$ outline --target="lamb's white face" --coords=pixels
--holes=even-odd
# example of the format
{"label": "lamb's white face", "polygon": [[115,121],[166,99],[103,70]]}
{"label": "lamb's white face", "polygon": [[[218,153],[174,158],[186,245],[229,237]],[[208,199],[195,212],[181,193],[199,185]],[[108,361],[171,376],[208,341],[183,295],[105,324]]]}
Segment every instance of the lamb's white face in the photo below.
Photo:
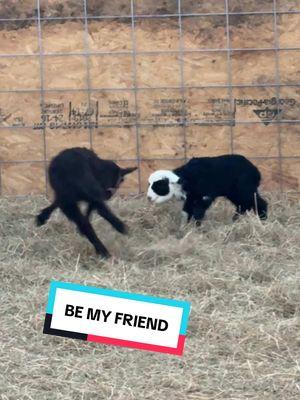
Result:
{"label": "lamb's white face", "polygon": [[170,200],[173,196],[178,200],[184,200],[186,197],[183,191],[181,186],[178,182],[179,178],[176,174],[171,171],[167,170],[158,170],[151,174],[148,180],[149,185],[148,189],[147,196],[150,200],[158,204]]}

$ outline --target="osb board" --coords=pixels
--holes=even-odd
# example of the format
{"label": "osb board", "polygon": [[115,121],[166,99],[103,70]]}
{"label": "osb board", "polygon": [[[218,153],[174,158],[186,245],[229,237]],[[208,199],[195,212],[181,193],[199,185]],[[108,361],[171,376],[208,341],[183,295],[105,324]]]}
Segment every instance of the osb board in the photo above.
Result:
{"label": "osb board", "polygon": [[276,60],[274,51],[259,51],[255,52],[251,51],[247,52],[248,51],[233,51],[231,55],[231,63],[232,83],[236,85],[247,84],[247,85],[262,84],[272,84],[276,83]]}
{"label": "osb board", "polygon": [[0,161],[4,162],[13,161],[40,161],[44,160],[44,143],[43,132],[30,129],[0,129]]}
{"label": "osb board", "polygon": [[228,84],[228,79],[229,75],[228,70],[227,56],[226,52],[203,52],[199,53],[186,53],[183,58],[183,62],[184,82],[186,86],[201,86],[205,85],[214,84],[224,85]]}
{"label": "osb board", "polygon": [[153,89],[151,90],[142,90],[138,91],[137,96],[138,112],[139,116],[139,120],[145,123],[155,124],[164,123],[172,123],[177,122],[181,120],[183,115],[183,103],[182,94],[180,89]]}
{"label": "osb board", "polygon": [[213,156],[218,155],[227,154],[231,152],[231,145],[230,128],[227,126],[190,126],[186,128],[187,156],[189,158],[193,157],[206,156]]}
{"label": "osb board", "polygon": [[228,0],[228,7],[230,12],[247,12],[264,11],[271,12],[273,9],[273,0],[249,0],[245,1],[237,0]]}
{"label": "osb board", "polygon": [[175,126],[173,127],[154,127],[143,127],[139,129],[140,142],[140,154],[142,158],[184,158],[184,135],[183,128]]}
{"label": "osb board", "polygon": [[266,191],[276,192],[280,191],[280,185],[281,177],[279,161],[278,159],[271,159],[267,160],[257,159],[249,159],[257,166],[261,173],[262,177],[261,186],[261,190]]}
{"label": "osb board", "polygon": [[136,120],[135,100],[134,91],[128,91],[122,90],[120,91],[117,90],[113,91],[96,91],[91,93],[91,102],[90,107],[94,114],[94,118],[97,114],[97,118],[92,119],[98,121],[100,125],[118,124],[123,125],[133,124]]}
{"label": "osb board", "polygon": [[[88,46],[91,51],[107,51],[111,52],[118,51],[128,51],[132,50],[132,32],[131,21],[117,20],[113,21],[114,28],[118,33],[118,37],[117,41],[112,35],[112,22],[109,20],[103,20],[101,21],[97,20],[89,19],[87,24],[88,32]],[[73,42],[73,38],[68,38],[69,40]]]}
{"label": "osb board", "polygon": [[13,196],[20,195],[30,195],[41,194],[45,193],[45,168],[44,163],[9,163],[1,165],[1,173],[2,195],[9,195]]}
{"label": "osb board", "polygon": [[93,148],[97,154],[99,154],[102,158],[115,159],[119,160],[122,159],[137,159],[137,136],[135,127],[102,127],[92,131],[92,140]]}
{"label": "osb board", "polygon": [[242,154],[248,157],[279,157],[279,139],[278,126],[273,124],[266,126],[262,124],[241,124],[235,126],[232,131],[233,135],[233,152],[236,153]]}
{"label": "osb board", "polygon": [[135,30],[135,35],[136,45],[137,51],[146,51],[169,50],[177,50],[179,47],[179,37],[178,18],[169,18],[165,19],[157,18],[149,19],[140,19],[136,21]]}
{"label": "osb board", "polygon": [[[300,37],[300,32],[299,28],[300,22],[300,14],[283,14],[278,16],[278,20],[279,42],[279,47],[283,48],[286,47],[299,47]],[[300,4],[298,7],[298,11],[300,11]]]}
{"label": "osb board", "polygon": [[[84,17],[84,11],[83,2],[76,0],[70,0],[62,4],[62,0],[40,0],[41,17]],[[109,15],[118,16],[131,15],[131,4],[130,0],[116,0],[112,1],[102,0],[86,0],[88,16],[98,16]],[[0,18],[23,18],[36,16],[36,0],[9,0],[1,2],[0,7]],[[173,14],[178,12],[178,2],[175,0],[156,0],[155,2],[150,0],[134,0],[134,11],[136,15],[145,14]],[[225,0],[219,0],[210,1],[206,0],[196,1],[192,0],[181,0],[181,9],[183,13],[212,13],[216,12],[225,13]],[[273,10],[273,0],[249,0],[245,1],[237,0],[228,0],[229,12],[244,12],[267,11],[269,12]],[[281,11],[296,11],[300,9],[299,0],[277,0],[277,9]]]}
{"label": "osb board", "polygon": [[298,192],[300,191],[300,161],[299,159],[297,160],[283,160],[282,163],[282,170],[283,174],[282,178],[285,191]]}
{"label": "osb board", "polygon": [[40,70],[39,57],[33,57],[29,59],[28,57],[20,57],[14,58],[0,58],[0,75],[1,89],[13,90],[20,89],[26,90],[27,89],[40,89],[41,85]]}
{"label": "osb board", "polygon": [[91,56],[90,59],[89,64],[90,86],[95,89],[100,88],[133,88],[133,77],[132,56],[122,55],[117,56],[111,55],[106,55],[102,56],[96,55],[98,56]]}
{"label": "osb board", "polygon": [[141,55],[137,56],[136,64],[136,68],[137,82],[138,87],[152,87],[175,86],[180,86],[180,67],[179,58],[177,55],[163,54],[161,55]]}
{"label": "osb board", "polygon": [[[46,55],[48,53],[63,52],[83,52],[85,49],[85,26],[83,20],[75,20],[63,23],[44,21],[41,22],[42,39],[43,47],[43,51]],[[52,39],[55,37],[55,40]]]}
{"label": "osb board", "polygon": [[87,71],[86,58],[83,56],[56,56],[52,57],[44,57],[44,89],[82,89],[87,87]]}
{"label": "osb board", "polygon": [[226,16],[214,16],[198,17],[185,17],[182,19],[183,31],[183,37],[184,47],[189,50],[196,49],[208,49],[206,48],[217,49],[226,48]]}
{"label": "osb board", "polygon": [[41,111],[40,103],[41,99],[41,94],[38,92],[34,93],[30,92],[24,92],[20,93],[14,92],[6,93],[2,92],[4,93],[0,93],[0,127],[25,126],[31,126],[35,123],[40,121]]}
{"label": "osb board", "polygon": [[289,124],[281,124],[281,150],[282,156],[287,157],[300,157],[300,125],[298,124],[291,125]]}
{"label": "osb board", "polygon": [[185,107],[187,113],[187,117],[189,121],[197,123],[197,122],[218,123],[225,123],[234,117],[232,113],[233,111],[233,107],[230,103],[228,88],[187,88],[185,91],[186,106]]}
{"label": "osb board", "polygon": [[283,50],[278,52],[279,58],[279,71],[281,83],[288,84],[299,83],[300,79],[300,71],[299,67],[300,63],[300,51],[285,51]]}
{"label": "osb board", "polygon": [[70,143],[72,143],[72,147],[85,147],[89,148],[90,144],[89,130],[71,129],[73,130],[61,129],[45,129],[46,149],[46,159],[50,160],[61,151],[65,149],[70,147]]}
{"label": "osb board", "polygon": [[244,49],[251,48],[270,48],[274,47],[275,40],[274,33],[274,19],[273,15],[230,15],[229,20],[229,24],[231,47],[234,48]]}
{"label": "osb board", "polygon": [[37,25],[28,26],[24,29],[22,22],[15,21],[13,22],[5,22],[5,24],[0,21],[0,33],[1,53],[6,54],[35,54],[39,52],[38,39],[38,34]]}
{"label": "osb board", "polygon": [[[190,88],[189,86],[228,84],[229,72],[226,51],[193,53],[185,52],[181,59],[177,54],[137,54],[135,66],[131,54],[117,55],[113,52],[132,50],[132,28],[130,18],[119,20],[92,19],[88,21],[88,36],[85,44],[83,19],[64,21],[42,21],[42,45],[44,56],[41,71],[39,62],[36,20],[26,25],[23,20],[0,24],[1,54],[28,53],[29,57],[2,57],[0,61],[0,76],[3,89],[37,90],[42,86],[53,91],[44,93],[42,106],[40,92],[0,93],[0,147],[0,159],[5,162],[43,160],[44,128],[47,160],[62,149],[71,146],[93,146],[100,156],[119,160],[136,159],[138,153],[137,142],[142,160],[141,174],[145,180],[149,158],[159,158],[150,165],[159,167],[166,157],[171,159],[203,155],[215,155],[235,151],[253,157],[279,157],[279,147],[283,157],[299,157],[299,125],[281,124],[280,128],[266,120],[299,119],[300,92],[298,86],[280,87],[280,102],[275,101],[276,92],[275,88],[233,88],[231,102],[228,88]],[[244,51],[232,50],[230,63],[232,84],[272,84],[276,82],[275,51]],[[221,15],[205,17],[183,17],[183,46],[188,50],[209,48],[226,49],[226,18]],[[178,18],[173,18],[135,19],[135,40],[138,51],[179,50]],[[230,17],[231,46],[235,49],[274,47],[272,16],[239,15]],[[299,51],[279,50],[279,77],[282,83],[299,84]],[[299,15],[278,15],[280,46],[298,46]],[[87,1],[87,10],[90,16],[131,14],[130,2]],[[61,1],[41,1],[42,15],[83,17],[81,2],[69,1],[61,8]],[[155,2],[135,1],[137,14],[160,14],[177,11],[177,2],[164,0]],[[197,2],[181,0],[182,12],[224,12],[225,1],[205,1]],[[260,160],[267,187],[278,188],[279,159]],[[246,2],[229,1],[231,11],[268,11],[272,2],[251,0]],[[14,10],[21,18],[34,12],[33,2],[25,1]],[[79,53],[86,50],[86,44],[91,51],[107,51],[113,54],[98,55],[49,55],[56,52],[70,52]],[[188,123],[185,133],[182,127],[157,127],[158,124],[179,123],[184,117]],[[292,177],[297,173],[296,160],[283,159]],[[277,1],[279,9],[296,9],[296,2]],[[126,190],[137,190],[137,172],[131,177]],[[185,89],[154,89],[152,87],[181,86],[182,72]],[[136,105],[133,89],[135,73],[138,88]],[[283,187],[290,187],[292,178],[288,177],[283,183]],[[135,127],[135,121],[152,125]],[[88,94],[85,90],[88,86],[96,90]],[[1,4],[0,13],[5,9],[9,16],[9,10]],[[107,124],[123,125],[119,127],[108,127]],[[238,124],[245,120],[252,124]],[[2,129],[14,125],[15,129]],[[43,83],[39,77],[43,71]]]}

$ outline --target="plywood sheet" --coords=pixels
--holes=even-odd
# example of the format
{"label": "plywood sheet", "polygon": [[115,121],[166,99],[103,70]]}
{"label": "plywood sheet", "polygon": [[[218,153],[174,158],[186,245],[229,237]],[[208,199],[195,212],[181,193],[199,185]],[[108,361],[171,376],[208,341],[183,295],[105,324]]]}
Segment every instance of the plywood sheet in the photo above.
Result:
{"label": "plywood sheet", "polygon": [[188,0],[181,0],[181,7],[182,13],[219,13],[224,13],[225,11],[225,4],[224,0],[216,0],[212,1],[204,0],[200,1]]}
{"label": "plywood sheet", "polygon": [[280,80],[282,84],[291,84],[296,83],[296,84],[300,82],[300,67],[299,69],[300,61],[300,51],[282,51],[284,50],[278,52],[279,62],[279,66]]}
{"label": "plywood sheet", "polygon": [[84,38],[85,32],[84,20],[64,21],[53,21],[41,21],[43,51],[46,55],[48,53],[63,52],[83,52],[85,48]]}
{"label": "plywood sheet", "polygon": [[7,164],[3,164],[1,167],[1,172],[2,194],[5,195],[10,195],[14,196],[19,195],[30,195],[41,194],[45,193],[45,172],[44,163],[11,163]]}
{"label": "plywood sheet", "polygon": [[238,124],[233,129],[233,151],[236,153],[242,154],[248,157],[279,157],[279,136],[278,129],[277,125],[271,124],[267,126],[263,124]]}
{"label": "plywood sheet", "polygon": [[[84,10],[83,5],[81,1],[72,0],[67,2],[64,2],[63,7],[61,0],[40,0],[40,11],[42,17],[79,17],[84,15]],[[31,2],[35,5],[31,6],[34,10],[36,7],[36,0],[22,0],[23,3],[28,4],[27,11],[28,13],[29,9],[29,2]]]}
{"label": "plywood sheet", "polygon": [[281,150],[282,156],[287,157],[300,157],[300,124],[281,124],[280,128],[281,132]]}
{"label": "plywood sheet", "polygon": [[44,96],[44,103],[38,121],[36,121],[36,127],[47,128],[51,130],[64,129],[72,130],[73,129],[77,129],[88,128],[89,123],[95,122],[96,114],[95,108],[89,107],[88,96],[86,91],[65,91],[57,92],[46,92]]}
{"label": "plywood sheet", "polygon": [[180,86],[180,67],[179,58],[177,55],[163,54],[158,55],[143,55],[137,56],[136,64],[137,84],[140,87],[153,87],[176,86]]}
{"label": "plywood sheet", "polygon": [[180,89],[160,89],[154,90],[139,90],[137,94],[138,111],[139,115],[139,121],[143,123],[157,124],[178,122],[182,119],[183,113],[183,105],[184,103]]}
{"label": "plywood sheet", "polygon": [[226,16],[210,16],[202,17],[194,16],[192,17],[183,17],[182,20],[183,33],[184,49],[206,49],[208,48],[213,49],[225,49],[227,44],[226,39]]}
{"label": "plywood sheet", "polygon": [[277,0],[277,10],[282,11],[300,11],[300,1],[298,0]]}
{"label": "plywood sheet", "polygon": [[[128,51],[132,49],[132,31],[131,20],[116,20],[112,21],[110,20],[88,19],[88,46],[91,51],[108,51],[112,52],[117,51]],[[112,31],[118,32],[117,36],[112,36]]]}
{"label": "plywood sheet", "polygon": [[96,152],[101,158],[116,159],[137,159],[137,146],[136,127],[101,127],[92,131],[92,138],[93,148]]}
{"label": "plywood sheet", "polygon": [[163,18],[140,19],[136,20],[135,27],[135,35],[136,45],[137,51],[146,51],[169,50],[177,50],[179,47],[179,35],[178,18]]}
{"label": "plywood sheet", "polygon": [[24,27],[24,21],[6,21],[4,22],[0,21],[0,32],[1,54],[34,54],[39,53],[37,24],[35,23],[30,26]]}
{"label": "plywood sheet", "polygon": [[255,12],[261,11],[259,12],[266,11],[271,12],[273,9],[273,0],[249,0],[245,1],[237,0],[229,0],[228,3],[229,12]]}
{"label": "plywood sheet", "polygon": [[178,5],[176,1],[172,0],[157,0],[154,2],[150,0],[135,0],[135,10],[136,14],[173,14],[178,12]]}
{"label": "plywood sheet", "polygon": [[0,60],[0,75],[1,89],[13,90],[22,89],[24,90],[29,89],[38,89],[41,87],[40,68],[39,57],[33,56],[35,57],[18,57],[14,58],[10,57],[9,58],[1,57]]}
{"label": "plywood sheet", "polygon": [[15,92],[9,93],[0,93],[0,127],[5,127],[14,126],[18,127],[27,126],[32,126],[40,120],[40,113],[41,109],[40,105],[41,97],[40,93],[36,92],[23,92],[19,93]]}
{"label": "plywood sheet", "polygon": [[44,160],[44,141],[43,132],[25,128],[23,129],[0,129],[0,161],[8,162],[9,161],[40,161]]}
{"label": "plywood sheet", "polygon": [[73,147],[83,147],[90,148],[90,141],[89,130],[71,129],[45,129],[46,147],[46,156],[47,160],[50,160],[61,151],[68,148]]}
{"label": "plywood sheet", "polygon": [[140,156],[143,158],[184,158],[184,137],[183,128],[174,126],[170,127],[151,127],[145,127],[139,128],[140,146]]}
{"label": "plywood sheet", "polygon": [[228,84],[228,75],[229,77],[228,68],[227,56],[226,52],[203,52],[199,53],[186,53],[183,58],[184,82],[186,86],[201,86],[213,84],[225,85]]}
{"label": "plywood sheet", "polygon": [[230,15],[229,20],[230,37],[231,47],[240,49],[255,48],[274,48],[275,37],[274,32],[274,19],[273,15],[243,15],[239,14],[237,15]]}
{"label": "plywood sheet", "polygon": [[276,55],[274,51],[233,51],[231,55],[231,61],[232,83],[237,85],[246,84],[250,85],[261,84],[272,84],[276,83]]}
{"label": "plywood sheet", "polygon": [[115,91],[96,91],[91,93],[91,110],[94,110],[93,120],[98,121],[99,125],[107,125],[112,124],[123,125],[127,125],[135,123],[136,119],[135,103],[135,99],[133,91]]}
{"label": "plywood sheet", "polygon": [[[22,0],[22,2],[21,2],[17,0],[11,0],[9,1],[2,1],[0,4],[0,17],[3,18],[20,18],[20,19],[28,17],[32,17],[36,15],[36,0]],[[46,0],[41,0],[44,1]]]}
{"label": "plywood sheet", "polygon": [[279,90],[280,100],[281,98],[280,105],[281,112],[280,116],[282,120],[300,120],[300,86],[287,86],[285,87],[280,87]]}
{"label": "plywood sheet", "polygon": [[[300,24],[300,14],[283,14],[278,16],[278,20],[279,42],[279,47],[283,48],[286,47],[299,47],[300,37],[300,32],[299,28]],[[298,10],[300,10],[300,6]]]}
{"label": "plywood sheet", "polygon": [[[264,125],[269,123],[269,121],[277,120],[279,116],[277,110],[279,106],[276,97],[276,90],[272,87],[248,87],[246,88],[234,88],[232,92],[234,100],[235,114],[235,118],[236,122],[247,121],[260,123]],[[288,107],[290,102],[284,102],[284,107]]]}
{"label": "plywood sheet", "polygon": [[216,123],[221,124],[228,124],[230,119],[234,117],[232,113],[233,109],[229,97],[228,89],[224,88],[207,88],[203,89],[198,88],[194,89],[186,89],[185,92],[187,116],[188,120],[193,123],[207,123],[212,124]]}
{"label": "plywood sheet", "polygon": [[227,154],[231,152],[230,128],[227,126],[190,126],[186,128],[187,153],[187,157],[191,158],[191,157],[214,156],[218,155]]}
{"label": "plywood sheet", "polygon": [[86,57],[82,56],[76,56],[70,55],[68,56],[49,56],[44,58],[44,85],[45,89],[78,89],[87,88],[87,64]]}
{"label": "plywood sheet", "polygon": [[282,175],[283,189],[284,191],[299,192],[300,192],[300,160],[290,159],[284,159],[282,162],[282,167],[283,177]]}
{"label": "plywood sheet", "polygon": [[[87,0],[87,14],[90,16],[99,16],[108,15],[112,16],[125,15],[131,15],[131,1],[129,0],[108,1],[104,0]],[[78,1],[74,0],[73,3],[78,3]]]}
{"label": "plywood sheet", "polygon": [[279,163],[278,159],[272,159],[268,160],[260,159],[250,159],[258,168],[260,171],[262,176],[262,180],[260,188],[264,191],[271,191],[276,192],[280,191],[280,183],[281,177]]}
{"label": "plywood sheet", "polygon": [[133,80],[132,55],[121,55],[117,56],[111,55],[96,55],[94,56],[90,56],[89,61],[90,87],[94,89],[103,88],[131,88],[133,85]]}

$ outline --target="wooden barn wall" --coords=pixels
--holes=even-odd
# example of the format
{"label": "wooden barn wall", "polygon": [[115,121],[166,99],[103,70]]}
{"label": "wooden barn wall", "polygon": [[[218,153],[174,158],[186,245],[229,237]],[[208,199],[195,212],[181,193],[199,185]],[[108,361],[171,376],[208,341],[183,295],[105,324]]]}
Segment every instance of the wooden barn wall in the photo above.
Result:
{"label": "wooden barn wall", "polygon": [[225,0],[203,1],[181,0],[179,9],[177,0],[114,0],[110,1],[92,0],[22,0],[7,0],[0,5],[0,195],[28,195],[49,193],[46,170],[50,159],[64,148],[75,146],[92,147],[101,157],[114,159],[121,165],[138,165],[140,170],[130,176],[121,190],[125,193],[138,193],[146,189],[148,175],[157,168],[174,168],[194,156],[210,156],[233,152],[243,154],[253,160],[262,172],[264,190],[300,194],[300,1],[272,0]]}

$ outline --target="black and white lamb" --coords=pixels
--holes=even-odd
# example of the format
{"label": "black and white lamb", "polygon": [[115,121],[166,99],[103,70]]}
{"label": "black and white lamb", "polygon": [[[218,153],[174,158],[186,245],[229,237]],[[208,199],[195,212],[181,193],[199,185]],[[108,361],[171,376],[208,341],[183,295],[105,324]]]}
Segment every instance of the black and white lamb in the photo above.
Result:
{"label": "black and white lamb", "polygon": [[147,195],[150,200],[156,203],[162,203],[174,197],[179,200],[184,200],[183,213],[189,222],[192,217],[199,223],[203,218],[207,209],[208,209],[216,198],[221,196],[227,198],[235,205],[236,209],[234,220],[240,215],[252,210],[256,212],[261,219],[267,219],[267,202],[262,198],[258,192],[258,188],[261,180],[261,175],[257,167],[251,163],[248,159],[241,155],[224,155],[216,157],[211,157],[193,158],[184,165],[172,171],[164,170],[159,170],[150,175]]}
{"label": "black and white lamb", "polygon": [[[132,172],[138,168],[135,167],[122,169],[114,161],[100,159],[93,151],[85,148],[70,148],[59,153],[50,163],[48,172],[50,185],[53,188],[55,197],[53,203],[48,207],[42,210],[36,218],[36,224],[40,226],[46,223],[53,211],[58,207],[67,217],[67,218],[75,223],[80,233],[88,238],[94,247],[97,253],[105,257],[109,257],[109,252],[98,238],[89,220],[90,215],[94,209],[118,231],[124,235],[127,231],[125,224],[114,215],[104,202],[110,199],[123,181],[125,175]],[[79,207],[79,202],[84,202],[88,204],[86,216],[82,213]]]}

